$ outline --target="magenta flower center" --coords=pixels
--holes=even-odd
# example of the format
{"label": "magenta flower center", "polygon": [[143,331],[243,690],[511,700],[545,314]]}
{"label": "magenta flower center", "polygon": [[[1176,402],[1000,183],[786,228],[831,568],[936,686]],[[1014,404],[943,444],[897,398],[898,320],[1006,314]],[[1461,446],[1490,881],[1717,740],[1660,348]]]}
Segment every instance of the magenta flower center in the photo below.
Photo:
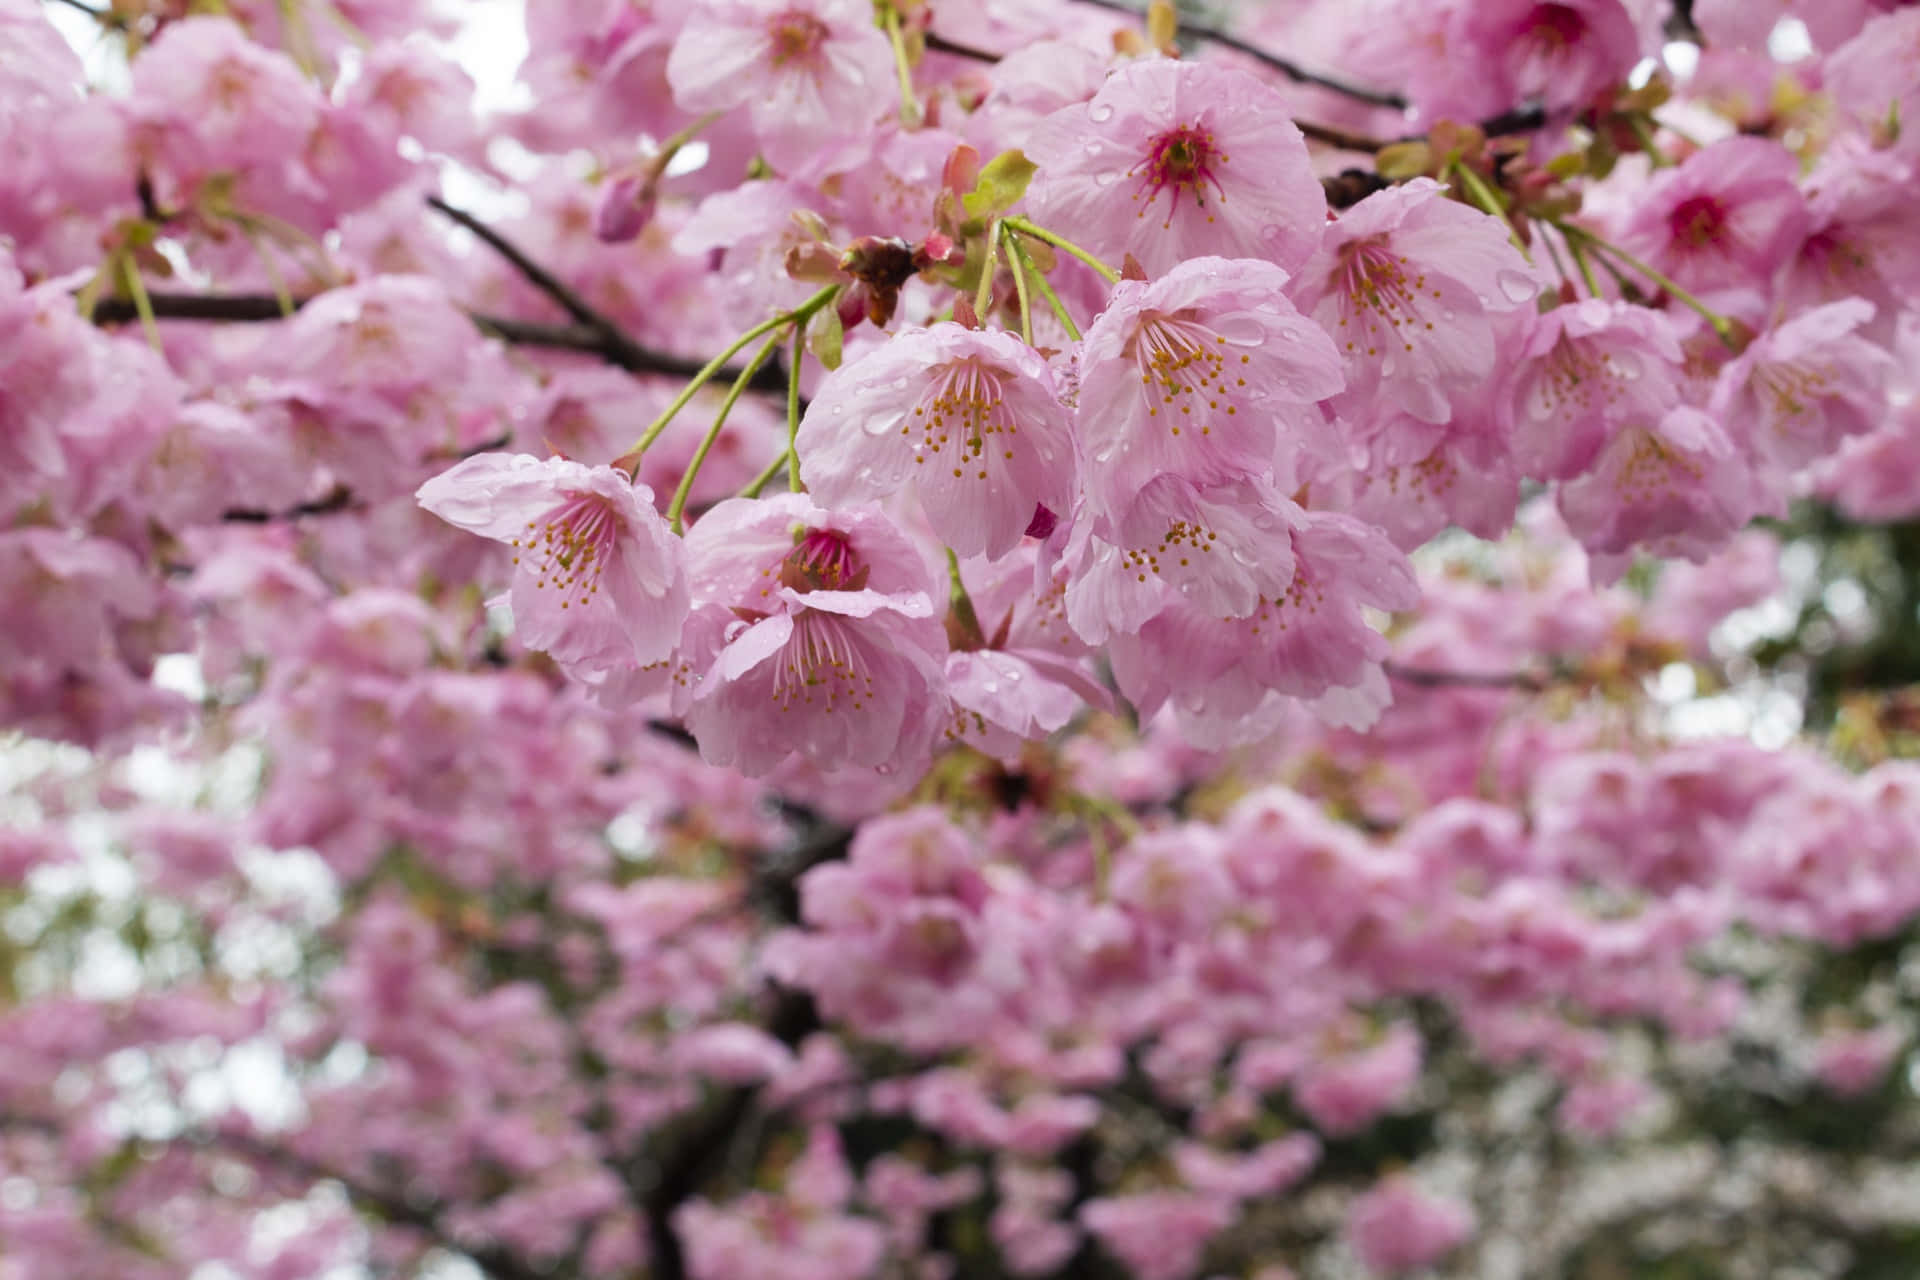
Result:
{"label": "magenta flower center", "polygon": [[1703,195],[1688,198],[1674,207],[1668,218],[1670,232],[1676,244],[1694,250],[1704,249],[1719,242],[1727,221],[1727,211],[1719,201],[1711,196]]}
{"label": "magenta flower center", "polygon": [[803,593],[819,590],[861,590],[866,583],[869,571],[844,533],[834,530],[809,529],[804,532],[782,562],[779,576],[782,585]]}
{"label": "magenta flower center", "polygon": [[1587,34],[1588,26],[1586,19],[1572,7],[1559,4],[1549,4],[1536,7],[1531,15],[1527,30],[1532,39],[1547,52],[1558,54],[1578,44]]}
{"label": "magenta flower center", "polygon": [[830,714],[844,706],[859,712],[873,692],[873,677],[866,669],[861,653],[849,634],[850,622],[836,615],[804,609],[795,616],[791,637],[774,662],[772,700],[783,711],[800,708]]}
{"label": "magenta flower center", "polygon": [[1128,173],[1140,180],[1133,198],[1138,201],[1146,197],[1138,216],[1144,218],[1163,190],[1171,193],[1168,214],[1162,227],[1170,227],[1173,212],[1183,195],[1190,196],[1198,207],[1205,210],[1209,185],[1218,199],[1223,201],[1225,196],[1217,175],[1230,158],[1217,145],[1210,130],[1197,125],[1180,125],[1153,138],[1147,157]]}
{"label": "magenta flower center", "polygon": [[791,9],[776,15],[769,20],[767,29],[771,40],[772,64],[778,68],[794,62],[811,62],[829,33],[828,27],[817,16],[803,10]]}
{"label": "magenta flower center", "polygon": [[1002,373],[971,356],[941,366],[930,380],[924,395],[900,431],[910,439],[917,429],[921,437],[916,446],[916,463],[924,464],[930,455],[942,456],[952,464],[952,477],[961,479],[970,467],[978,480],[987,480],[989,472],[983,465],[988,450],[998,444],[1007,460],[1014,458],[1014,450],[1006,447],[1019,428],[1004,399]]}
{"label": "magenta flower center", "polygon": [[[1169,429],[1178,436],[1181,420],[1192,416],[1197,403],[1207,410],[1223,409],[1229,417],[1238,411],[1234,402],[1247,383],[1239,368],[1249,362],[1251,357],[1227,350],[1228,340],[1186,312],[1167,315],[1146,311],[1129,344],[1149,405],[1149,417],[1158,417],[1164,408],[1170,416]],[[1201,434],[1208,434],[1211,429],[1203,424]]]}
{"label": "magenta flower center", "polygon": [[574,494],[540,520],[530,521],[521,537],[510,540],[515,549],[514,564],[525,564],[535,574],[535,589],[558,592],[563,610],[576,603],[585,604],[599,590],[599,579],[611,555],[621,529],[621,520],[605,499],[593,494]]}

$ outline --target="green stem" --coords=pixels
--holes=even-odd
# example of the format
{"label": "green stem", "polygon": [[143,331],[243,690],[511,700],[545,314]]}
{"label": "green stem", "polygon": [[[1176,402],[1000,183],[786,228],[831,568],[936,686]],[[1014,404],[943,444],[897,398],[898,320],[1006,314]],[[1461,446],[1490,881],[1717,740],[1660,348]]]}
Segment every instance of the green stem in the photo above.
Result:
{"label": "green stem", "polygon": [[789,473],[790,492],[803,492],[797,438],[801,416],[799,401],[800,378],[805,349],[805,322],[797,322],[794,328],[788,380],[786,407],[787,413],[788,442],[785,457]]}
{"label": "green stem", "polygon": [[1650,162],[1652,168],[1657,169],[1668,167],[1672,162],[1659,148],[1647,118],[1639,113],[1629,113],[1629,126]]}
{"label": "green stem", "polygon": [[755,340],[790,323],[801,324],[834,297],[841,286],[834,284],[824,288],[797,307],[752,327],[695,373],[674,400],[648,427],[625,457],[631,459],[634,471],[638,470],[639,458],[698,391],[736,355]]}
{"label": "green stem", "polygon": [[1509,218],[1506,203],[1472,168],[1463,162],[1456,160],[1451,165],[1451,170],[1459,175],[1474,203],[1485,212],[1507,224],[1511,241],[1531,263],[1531,256]]}
{"label": "green stem", "polygon": [[745,498],[757,498],[774,477],[787,467],[789,459],[792,455],[790,450],[783,450],[754,479],[741,489],[738,496]]}
{"label": "green stem", "polygon": [[1019,264],[1026,269],[1060,323],[1073,341],[1081,341],[1082,335],[1067,309],[1060,300],[1043,273],[1039,269],[1017,239],[1009,242],[1010,252],[1017,257]]}
{"label": "green stem", "polygon": [[1568,250],[1573,259],[1590,294],[1596,298],[1600,296],[1597,281],[1583,249],[1577,239],[1570,235],[1565,235]]}
{"label": "green stem", "polygon": [[1024,254],[1016,251],[1009,254],[1009,264],[1011,268],[1017,297],[1020,327],[1022,339],[1031,347],[1033,341],[1031,303],[1027,277],[1023,264],[1028,261]]}
{"label": "green stem", "polygon": [[957,554],[949,547],[946,552],[950,582],[949,603],[950,609],[964,634],[969,640],[983,646],[985,641],[975,608],[962,580]]}
{"label": "green stem", "polygon": [[1569,226],[1564,228],[1606,257],[1612,257],[1700,315],[1729,348],[1738,348],[1731,321],[1708,307],[1701,300],[1656,269],[1620,247],[1582,228]]}
{"label": "green stem", "polygon": [[1566,264],[1550,237],[1543,235],[1540,239],[1545,248],[1554,268],[1556,275],[1562,283],[1563,287],[1570,287],[1571,282],[1567,273]]}
{"label": "green stem", "polygon": [[974,299],[974,311],[979,325],[985,325],[992,302],[993,286],[998,267],[1000,243],[1003,232],[1002,222],[996,218],[989,223],[986,235],[986,258]]}
{"label": "green stem", "polygon": [[139,316],[148,344],[157,352],[163,352],[162,343],[152,302],[141,278],[132,253],[123,251],[118,256],[120,274],[125,282]]}
{"label": "green stem", "polygon": [[1005,224],[1016,231],[1042,241],[1062,250],[1079,259],[1094,269],[1110,283],[1116,283],[1121,278],[1119,272],[1097,257],[1066,238],[1034,224],[1022,217],[1005,218]]}
{"label": "green stem", "polygon": [[679,535],[683,530],[683,514],[696,478],[723,429],[731,411],[754,377],[782,342],[784,335],[777,332],[768,337],[734,381],[718,408],[713,424],[703,438],[684,473],[671,501],[666,515],[673,532]]}
{"label": "green stem", "polygon": [[919,127],[923,116],[912,86],[911,68],[899,14],[893,3],[887,3],[883,10],[883,22],[892,47],[901,101],[900,116],[902,125],[910,129]]}

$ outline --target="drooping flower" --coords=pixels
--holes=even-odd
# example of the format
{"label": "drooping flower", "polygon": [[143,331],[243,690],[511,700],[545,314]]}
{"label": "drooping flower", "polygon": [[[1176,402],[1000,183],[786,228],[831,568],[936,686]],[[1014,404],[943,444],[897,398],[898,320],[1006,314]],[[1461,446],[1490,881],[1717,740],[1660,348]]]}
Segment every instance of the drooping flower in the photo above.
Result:
{"label": "drooping flower", "polygon": [[693,6],[668,58],[667,75],[677,103],[688,112],[702,112],[747,107],[765,156],[778,168],[796,172],[818,162],[821,152],[837,140],[854,136],[892,106],[892,56],[887,39],[875,26],[867,0],[720,0]]}
{"label": "drooping flower", "polygon": [[1763,464],[1789,473],[1835,451],[1844,438],[1874,430],[1888,416],[1886,378],[1892,358],[1857,332],[1874,316],[1874,304],[1858,298],[1821,306],[1798,315],[1763,336],[1721,371],[1710,409],[1721,421],[1739,424],[1745,441]]}
{"label": "drooping flower", "polygon": [[798,434],[802,475],[810,491],[828,506],[880,497],[911,484],[935,534],[962,556],[1003,556],[1021,541],[1039,505],[1064,510],[1071,494],[1073,456],[1068,413],[1055,397],[1045,360],[1013,335],[944,323],[903,332],[863,358],[846,363],[827,377],[810,404]]}
{"label": "drooping flower", "polygon": [[[1351,516],[1330,512],[1307,512],[1295,507],[1285,523],[1286,571],[1278,587],[1263,590],[1252,607],[1235,616],[1181,599],[1139,627],[1109,639],[1109,653],[1120,690],[1144,716],[1171,702],[1189,723],[1228,729],[1260,707],[1269,693],[1311,701],[1344,689],[1366,694],[1387,651],[1386,640],[1367,623],[1365,608],[1404,610],[1419,603],[1420,591],[1407,560],[1380,531]],[[1360,709],[1336,700],[1323,709],[1343,718]]]}
{"label": "drooping flower", "polygon": [[1703,411],[1679,406],[1656,421],[1632,424],[1619,431],[1602,451],[1588,473],[1559,488],[1558,505],[1565,522],[1593,558],[1594,581],[1609,582],[1623,572],[1634,548],[1698,561],[1719,548],[1755,513],[1752,474],[1719,424]]}
{"label": "drooping flower", "polygon": [[1527,474],[1543,479],[1568,478],[1584,470],[1625,421],[1657,415],[1678,401],[1682,349],[1666,313],[1624,303],[1589,299],[1549,310],[1538,319],[1513,361],[1502,403],[1520,465]]}
{"label": "drooping flower", "polygon": [[1447,198],[1438,182],[1418,179],[1372,194],[1333,222],[1314,257],[1301,271],[1288,290],[1297,304],[1331,335],[1345,364],[1347,389],[1338,403],[1365,414],[1374,396],[1384,395],[1411,415],[1434,424],[1447,421],[1452,398],[1481,390],[1495,368],[1496,346],[1492,314],[1516,310],[1538,291],[1524,258],[1512,247],[1505,224]]}
{"label": "drooping flower", "polygon": [[942,670],[946,647],[933,606],[933,579],[918,551],[884,515],[873,509],[822,510],[803,495],[784,495],[762,501],[728,500],[697,521],[687,538],[698,604],[729,607],[737,620],[726,629],[687,706],[686,719],[705,760],[761,775],[797,752],[825,769],[875,768],[912,774],[925,762],[945,706]]}
{"label": "drooping flower", "polygon": [[1090,102],[1059,110],[1036,126],[1024,149],[1039,167],[1027,196],[1035,220],[1060,230],[1094,252],[1116,259],[1130,253],[1155,275],[1199,254],[1265,259],[1291,271],[1306,259],[1319,239],[1326,211],[1324,192],[1311,167],[1305,143],[1281,95],[1247,73],[1206,64],[1155,59],[1115,71]]}
{"label": "drooping flower", "polygon": [[528,455],[485,453],[467,459],[423,484],[416,495],[421,506],[449,523],[514,547],[516,568],[510,596],[517,636],[530,647],[548,652],[562,665],[586,675],[605,674],[666,659],[677,644],[690,607],[684,550],[652,505],[652,491],[610,467],[591,467],[562,458],[536,459]]}
{"label": "drooping flower", "polygon": [[1116,518],[1084,516],[1076,522],[1063,554],[1070,574],[1065,596],[1068,620],[1077,634],[1092,645],[1135,630],[1163,610],[1183,600],[1209,617],[1241,618],[1256,610],[1263,599],[1282,593],[1294,576],[1290,518],[1297,508],[1265,484],[1251,481],[1202,489],[1177,476],[1167,475],[1146,485]]}
{"label": "drooping flower", "polygon": [[[1276,466],[1309,451],[1339,452],[1335,435],[1314,403],[1338,393],[1344,383],[1333,344],[1282,295],[1287,274],[1267,262],[1206,257],[1185,261],[1152,283],[1121,281],[1108,307],[1089,329],[1080,353],[1077,422],[1083,482],[1096,511],[1117,514],[1157,477],[1176,476],[1200,486],[1270,478]],[[1286,473],[1277,482],[1295,483]]]}

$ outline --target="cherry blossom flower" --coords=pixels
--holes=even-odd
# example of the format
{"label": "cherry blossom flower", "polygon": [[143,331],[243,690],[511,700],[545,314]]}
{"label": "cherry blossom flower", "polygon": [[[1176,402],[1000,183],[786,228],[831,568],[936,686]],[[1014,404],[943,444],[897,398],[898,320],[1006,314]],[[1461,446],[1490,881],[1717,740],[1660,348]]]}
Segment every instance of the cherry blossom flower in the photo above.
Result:
{"label": "cherry blossom flower", "polygon": [[[1096,511],[1115,514],[1158,476],[1177,476],[1200,486],[1271,477],[1277,463],[1311,452],[1340,454],[1336,435],[1315,405],[1344,386],[1333,344],[1285,298],[1286,273],[1263,261],[1202,257],[1183,262],[1154,282],[1121,281],[1108,307],[1091,326],[1079,354],[1078,428],[1082,476]],[[1291,478],[1292,466],[1282,465],[1282,484]]]}
{"label": "cherry blossom flower", "polygon": [[1805,198],[1797,185],[1797,163],[1789,152],[1761,138],[1735,137],[1720,141],[1690,156],[1676,168],[1654,174],[1619,231],[1620,246],[1664,272],[1681,286],[1702,295],[1731,290],[1767,296],[1776,270],[1809,229],[1810,218]]}
{"label": "cherry blossom flower", "polygon": [[943,706],[941,670],[946,648],[933,612],[933,581],[919,553],[884,515],[869,509],[822,510],[799,494],[758,501],[728,500],[703,516],[687,537],[696,603],[725,605],[740,619],[728,628],[688,707],[687,720],[705,759],[762,774],[796,751],[824,766],[911,771],[928,753]]}
{"label": "cherry blossom flower", "polygon": [[1040,168],[1028,192],[1028,205],[1040,223],[1066,229],[1089,250],[1116,259],[1131,253],[1152,274],[1164,273],[1186,259],[1205,254],[1265,259],[1289,270],[1299,267],[1318,242],[1325,214],[1325,198],[1283,97],[1245,72],[1198,63],[1148,59],[1114,72],[1089,103],[1064,108],[1036,125],[1024,149]]}
{"label": "cherry blossom flower", "polygon": [[1073,448],[1067,411],[1056,399],[1046,361],[1014,335],[940,324],[906,332],[830,374],[813,397],[798,433],[802,478],[819,501],[831,505],[881,497],[904,485],[911,485],[935,534],[961,556],[1003,556],[1023,538],[1039,505],[1064,510],[1071,496]]}
{"label": "cherry blossom flower", "polygon": [[1671,323],[1663,313],[1624,303],[1592,299],[1556,307],[1539,317],[1511,365],[1503,407],[1520,465],[1530,475],[1544,479],[1567,478],[1584,470],[1626,421],[1657,415],[1678,400],[1682,350]]}
{"label": "cherry blossom flower", "polygon": [[1538,100],[1551,108],[1583,108],[1604,90],[1623,80],[1643,53],[1642,33],[1624,0],[1476,0],[1455,9],[1455,38],[1475,55],[1473,66],[1495,70],[1499,83],[1499,100],[1509,105]]}
{"label": "cherry blossom flower", "polygon": [[1448,420],[1451,399],[1482,387],[1495,368],[1494,313],[1512,311],[1531,300],[1538,289],[1525,261],[1509,241],[1505,224],[1445,198],[1442,187],[1427,178],[1371,194],[1331,224],[1314,258],[1302,268],[1289,290],[1298,306],[1332,336],[1346,367],[1347,389],[1341,403],[1366,404],[1382,394],[1413,416],[1436,424]]}
{"label": "cherry blossom flower", "polygon": [[1907,6],[1872,18],[1849,40],[1826,59],[1825,82],[1839,106],[1878,137],[1886,137],[1907,157],[1920,159],[1920,90],[1912,70],[1920,55],[1920,13]]}
{"label": "cherry blossom flower", "polygon": [[1396,1275],[1432,1264],[1469,1238],[1477,1226],[1472,1211],[1460,1202],[1428,1193],[1404,1175],[1392,1175],[1356,1200],[1349,1211],[1346,1228],[1349,1241],[1362,1262],[1378,1275]]}
{"label": "cherry blossom flower", "polygon": [[1719,420],[1742,424],[1744,437],[1764,464],[1790,472],[1835,451],[1845,437],[1863,434],[1881,425],[1886,413],[1885,377],[1892,361],[1885,351],[1857,333],[1873,316],[1873,304],[1858,298],[1810,309],[1764,335],[1721,372],[1710,409]]}
{"label": "cherry blossom flower", "polygon": [[561,458],[538,460],[526,455],[484,453],[465,460],[419,487],[419,505],[450,523],[514,547],[516,568],[511,593],[516,632],[524,643],[585,674],[598,674],[666,659],[677,644],[690,606],[684,551],[654,507],[652,491],[609,467],[590,468]]}
{"label": "cherry blossom flower", "polygon": [[822,149],[861,130],[893,105],[891,52],[886,37],[875,28],[870,6],[862,0],[722,0],[694,7],[672,48],[666,69],[677,103],[690,113],[747,107],[766,156],[778,167],[796,172],[818,163]]}
{"label": "cherry blossom flower", "polygon": [[1589,472],[1559,488],[1558,504],[1569,528],[1593,556],[1596,582],[1612,581],[1626,566],[1625,553],[1636,547],[1699,561],[1723,545],[1754,511],[1756,500],[1752,476],[1719,423],[1705,413],[1685,407],[1673,409],[1655,423],[1637,423],[1621,429],[1600,453]]}

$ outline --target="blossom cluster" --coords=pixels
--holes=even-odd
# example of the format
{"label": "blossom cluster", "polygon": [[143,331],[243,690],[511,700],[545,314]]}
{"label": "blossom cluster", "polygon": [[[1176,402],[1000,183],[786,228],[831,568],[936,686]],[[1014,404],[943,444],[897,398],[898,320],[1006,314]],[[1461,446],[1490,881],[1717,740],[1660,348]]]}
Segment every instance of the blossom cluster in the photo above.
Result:
{"label": "blossom cluster", "polygon": [[[1504,1201],[1400,1136],[1476,1071],[1539,1086],[1551,1139],[1593,1152],[1680,1101],[1649,1044],[1705,1053],[1765,1019],[1738,961],[1892,946],[1920,913],[1920,776],[1871,731],[1767,750],[1740,736],[1676,741],[1656,688],[1731,675],[1723,623],[1791,586],[1775,519],[1808,498],[1858,523],[1920,516],[1919,6],[1887,0],[1673,5],[1660,0],[1293,0],[1241,6],[1228,33],[1073,0],[527,0],[520,99],[485,111],[448,43],[460,21],[414,0],[119,0],[95,7],[0,0],[0,601],[0,1277],[429,1271],[457,1253],[498,1277],[1231,1276],[1486,1270]],[[1871,1101],[1911,1038],[1878,992],[1794,1044],[1793,1088]],[[77,24],[122,64],[98,80],[62,33]]]}

